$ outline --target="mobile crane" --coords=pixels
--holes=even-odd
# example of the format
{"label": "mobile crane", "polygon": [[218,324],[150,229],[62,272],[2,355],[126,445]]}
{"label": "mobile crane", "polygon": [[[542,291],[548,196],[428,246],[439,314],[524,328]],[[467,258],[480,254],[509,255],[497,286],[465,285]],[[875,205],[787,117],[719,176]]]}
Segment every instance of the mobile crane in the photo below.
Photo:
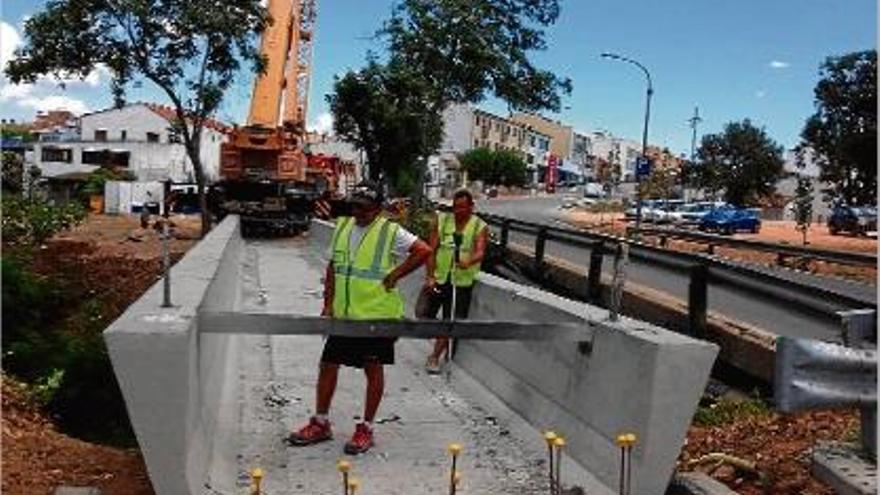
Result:
{"label": "mobile crane", "polygon": [[306,120],[314,28],[316,19],[316,0],[268,0],[268,11],[273,21],[262,35],[261,52],[268,61],[266,70],[255,82],[246,126],[235,128],[229,140],[221,145],[220,181],[215,189],[215,201],[221,215],[235,213],[241,216],[243,233],[247,235],[260,231],[294,233],[307,227],[313,210],[313,204],[320,197],[332,197],[337,191],[341,164],[338,159],[320,156],[311,156],[307,153],[305,124]]}

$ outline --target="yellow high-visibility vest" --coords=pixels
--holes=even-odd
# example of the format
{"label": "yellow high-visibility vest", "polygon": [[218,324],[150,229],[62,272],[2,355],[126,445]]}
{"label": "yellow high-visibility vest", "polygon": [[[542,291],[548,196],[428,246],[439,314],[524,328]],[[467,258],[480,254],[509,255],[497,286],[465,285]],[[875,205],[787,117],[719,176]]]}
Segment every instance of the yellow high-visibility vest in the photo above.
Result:
{"label": "yellow high-visibility vest", "polygon": [[[435,279],[441,284],[449,282],[455,248],[453,235],[456,230],[454,215],[449,213],[438,212],[438,236],[439,242],[436,254]],[[476,215],[472,215],[462,230],[462,243],[460,249],[461,259],[469,258],[475,250],[477,236],[487,224]],[[480,270],[481,262],[466,269],[456,269],[454,285],[458,287],[469,287],[473,285]]]}
{"label": "yellow high-visibility vest", "polygon": [[386,290],[381,281],[394,269],[393,251],[394,241],[399,225],[379,215],[369,226],[358,246],[350,246],[350,235],[355,222],[353,217],[340,217],[337,221],[331,243],[334,269],[334,285],[333,313],[336,318],[356,320],[385,319],[401,319],[404,314],[404,301],[398,289]]}

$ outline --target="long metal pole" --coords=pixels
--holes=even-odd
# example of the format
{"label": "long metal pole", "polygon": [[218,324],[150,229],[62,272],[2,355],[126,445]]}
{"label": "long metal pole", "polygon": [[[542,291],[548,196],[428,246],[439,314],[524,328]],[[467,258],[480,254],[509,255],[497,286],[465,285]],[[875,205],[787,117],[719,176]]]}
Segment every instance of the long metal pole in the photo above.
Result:
{"label": "long metal pole", "polygon": [[[647,160],[647,142],[650,114],[651,99],[653,92],[652,80],[649,71],[640,63],[636,61],[620,55],[612,53],[603,53],[601,57],[618,60],[632,64],[636,66],[644,72],[647,81],[646,102],[646,108],[642,140],[642,160]],[[636,171],[637,195],[636,218],[636,232],[640,230],[642,214],[642,196],[641,179],[637,163]]]}

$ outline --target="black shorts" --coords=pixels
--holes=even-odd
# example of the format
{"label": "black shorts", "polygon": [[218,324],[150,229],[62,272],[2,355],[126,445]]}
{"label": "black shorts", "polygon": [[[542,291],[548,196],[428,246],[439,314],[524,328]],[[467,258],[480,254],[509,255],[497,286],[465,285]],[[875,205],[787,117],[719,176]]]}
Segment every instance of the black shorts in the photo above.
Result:
{"label": "black shorts", "polygon": [[[452,304],[452,285],[448,283],[435,286],[434,290],[422,295],[425,299],[422,305],[422,311],[419,317],[430,319],[437,319],[438,310],[442,309],[442,318],[446,320],[450,319]],[[473,287],[458,287],[456,297],[456,319],[467,319],[469,312],[472,291]]]}
{"label": "black shorts", "polygon": [[321,362],[338,364],[362,369],[366,364],[375,363],[386,365],[394,364],[395,359],[394,350],[395,338],[371,337],[344,337],[331,335],[326,339],[321,359]]}

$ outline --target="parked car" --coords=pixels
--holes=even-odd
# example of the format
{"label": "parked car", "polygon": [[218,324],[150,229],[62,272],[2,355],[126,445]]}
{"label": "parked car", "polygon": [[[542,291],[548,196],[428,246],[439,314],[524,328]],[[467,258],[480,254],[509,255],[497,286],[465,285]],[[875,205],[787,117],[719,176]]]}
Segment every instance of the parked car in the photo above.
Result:
{"label": "parked car", "polygon": [[836,235],[840,232],[850,232],[860,236],[877,230],[877,210],[874,206],[857,207],[842,205],[838,205],[833,209],[832,213],[827,222],[830,235]]}
{"label": "parked car", "polygon": [[716,231],[720,233],[728,235],[738,231],[747,231],[753,233],[758,233],[762,224],[758,214],[755,210],[742,209],[731,206],[726,206],[713,209],[701,219],[699,226],[700,231]]}
{"label": "parked car", "polygon": [[[641,200],[642,209],[641,213],[643,222],[647,219],[649,215],[648,211],[654,208],[657,200]],[[624,215],[626,220],[630,221],[634,221],[637,215],[637,207],[638,206],[634,205],[629,208],[625,210]]]}
{"label": "parked car", "polygon": [[667,223],[673,221],[673,215],[681,208],[685,205],[684,200],[674,199],[669,199],[667,200],[657,200],[653,207],[649,210],[647,220],[659,223]]}
{"label": "parked car", "polygon": [[670,212],[670,220],[674,223],[681,225],[693,224],[695,225],[699,224],[703,217],[710,213],[713,209],[727,207],[727,203],[719,201],[703,201],[705,202],[688,203],[682,206],[674,212]]}

